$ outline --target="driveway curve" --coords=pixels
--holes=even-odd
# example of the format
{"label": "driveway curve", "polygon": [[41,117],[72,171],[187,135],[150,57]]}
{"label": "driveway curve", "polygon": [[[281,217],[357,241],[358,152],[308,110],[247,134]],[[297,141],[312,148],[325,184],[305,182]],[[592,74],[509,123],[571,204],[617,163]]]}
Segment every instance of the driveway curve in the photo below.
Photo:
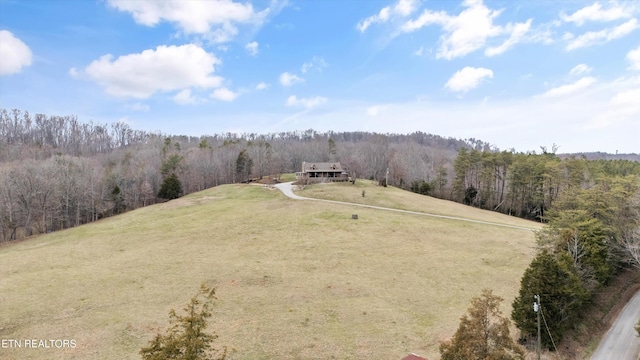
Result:
{"label": "driveway curve", "polygon": [[533,228],[517,226],[471,219],[459,217],[442,215],[413,211],[390,208],[369,205],[338,201],[303,197],[296,195],[293,191],[293,182],[283,183],[275,184],[275,187],[279,189],[285,195],[293,199],[300,200],[316,201],[330,203],[355,206],[386,211],[398,212],[401,213],[439,218],[453,220],[469,222],[495,226],[511,228],[531,231],[535,231],[538,229]]}
{"label": "driveway curve", "polygon": [[602,339],[598,347],[592,356],[590,360],[638,360],[640,353],[640,337],[637,336],[634,326],[640,317],[640,291],[638,291],[622,310],[617,317],[614,323]]}
{"label": "driveway curve", "polygon": [[288,182],[286,183],[280,183],[273,185],[277,188],[287,196],[287,197],[298,200],[319,200],[310,198],[302,197],[294,194],[293,190],[294,184],[293,186],[293,182]]}

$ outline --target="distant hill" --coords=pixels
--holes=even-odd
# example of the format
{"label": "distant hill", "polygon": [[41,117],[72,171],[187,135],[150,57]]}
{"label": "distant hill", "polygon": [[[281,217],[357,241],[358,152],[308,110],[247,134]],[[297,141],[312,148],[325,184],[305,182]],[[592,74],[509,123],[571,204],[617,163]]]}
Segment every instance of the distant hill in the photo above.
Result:
{"label": "distant hill", "polygon": [[589,160],[624,160],[640,162],[640,153],[617,154],[613,154],[601,152],[585,152],[581,153],[557,154],[562,159],[573,157],[579,158],[583,157]]}

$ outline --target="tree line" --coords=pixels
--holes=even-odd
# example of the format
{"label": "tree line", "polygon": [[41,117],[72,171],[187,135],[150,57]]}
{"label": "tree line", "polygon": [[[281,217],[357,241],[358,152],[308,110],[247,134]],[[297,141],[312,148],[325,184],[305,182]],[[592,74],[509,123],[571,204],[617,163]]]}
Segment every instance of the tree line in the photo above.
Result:
{"label": "tree line", "polygon": [[538,221],[546,221],[546,213],[563,193],[591,187],[607,178],[640,175],[640,162],[627,160],[588,160],[584,157],[567,157],[562,159],[553,152],[548,152],[543,148],[541,153],[523,153],[469,150],[462,148],[455,160],[454,167],[455,175],[452,186],[452,199],[470,205]]}
{"label": "tree line", "polygon": [[106,124],[82,123],[74,116],[32,115],[25,111],[0,109],[0,242],[80,225],[105,217],[222,184],[241,182],[300,170],[303,161],[330,162],[339,161],[353,176],[380,181],[388,178],[388,184],[420,193],[545,222],[545,213],[565,190],[591,186],[603,176],[640,174],[640,162],[624,160],[588,160],[584,157],[561,158],[545,149],[539,154],[501,151],[481,140],[446,138],[422,132],[404,135],[363,132],[319,132],[312,130],[259,134],[251,133],[237,134],[231,133],[200,136],[179,136],[133,130],[125,123]]}
{"label": "tree line", "polygon": [[[513,300],[511,318],[520,332],[519,341],[531,350],[539,340],[544,349],[556,351],[567,331],[580,328],[597,292],[603,292],[616,275],[627,270],[640,270],[640,177],[637,172],[638,163],[616,160],[598,161],[570,158],[562,160],[552,154],[473,153],[462,149],[456,161],[456,169],[463,160],[469,170],[468,158],[482,159],[471,164],[492,163],[491,158],[520,158],[512,163],[529,161],[540,170],[531,172],[529,188],[534,195],[538,191],[536,218],[546,222],[547,226],[536,234],[537,244],[536,255],[522,276],[518,297]],[[469,313],[461,318],[460,326],[451,340],[440,344],[442,359],[525,359],[524,349],[513,343],[509,335],[507,320],[501,317],[497,309],[497,301],[501,300],[485,290],[481,298],[474,298]],[[496,182],[483,170],[487,167],[480,166],[466,174],[456,173],[458,197],[469,194],[468,188],[478,186],[480,190],[476,196],[483,196],[487,202],[474,203],[479,206],[503,202],[511,203],[511,197],[527,200],[527,196],[509,194],[512,186]],[[517,172],[508,166],[498,172],[509,181],[510,171]],[[482,186],[487,179],[494,181],[492,186]],[[498,192],[504,187],[508,190],[504,195]],[[640,319],[635,328],[640,334]],[[550,177],[549,173],[557,174],[557,178]],[[489,195],[479,193],[488,190]]]}
{"label": "tree line", "polygon": [[640,176],[627,174],[617,165],[605,175],[600,175],[588,187],[570,187],[559,194],[544,216],[549,225],[537,235],[537,253],[522,277],[519,295],[513,302],[512,319],[521,332],[522,341],[536,339],[536,315],[532,310],[534,295],[540,296],[541,307],[548,329],[541,333],[541,342],[547,348],[553,350],[568,330],[578,327],[586,310],[591,306],[596,293],[603,290],[615,275],[626,269],[635,268],[640,270]]}
{"label": "tree line", "polygon": [[[461,140],[419,132],[407,135],[379,134],[364,132],[319,132],[312,130],[273,133],[264,135],[252,133],[238,134],[231,133],[200,136],[178,136],[134,130],[124,123],[105,124],[83,123],[74,116],[50,116],[17,110],[0,109],[0,241],[8,241],[79,225],[136,208],[222,184],[242,182],[252,179],[299,171],[303,161],[329,162],[338,160],[357,177],[381,180],[389,167],[391,184],[404,187],[417,179],[434,179],[436,172],[444,169],[447,177],[451,177],[454,157],[461,148],[488,148],[488,144],[475,139]],[[441,195],[447,196],[442,188]]]}
{"label": "tree line", "polygon": [[0,161],[4,162],[28,158],[39,159],[48,158],[52,153],[65,154],[76,156],[84,156],[102,153],[107,153],[117,148],[144,141],[150,135],[143,131],[131,129],[126,123],[117,122],[110,125],[82,122],[75,116],[48,116],[44,114],[38,114],[32,115],[27,111],[0,109]]}
{"label": "tree line", "polygon": [[518,298],[514,299],[511,317],[519,330],[524,344],[537,339],[537,315],[533,310],[534,296],[540,296],[541,310],[545,320],[540,341],[547,348],[553,351],[566,332],[579,326],[585,312],[593,303],[594,295],[605,288],[616,274],[630,268],[640,268],[640,161],[589,159],[585,156],[557,156],[555,145],[551,152],[542,147],[540,153],[521,153],[461,149],[454,162],[454,179],[450,189],[453,200],[474,206],[547,223],[545,229],[537,234],[537,253],[522,277]]}

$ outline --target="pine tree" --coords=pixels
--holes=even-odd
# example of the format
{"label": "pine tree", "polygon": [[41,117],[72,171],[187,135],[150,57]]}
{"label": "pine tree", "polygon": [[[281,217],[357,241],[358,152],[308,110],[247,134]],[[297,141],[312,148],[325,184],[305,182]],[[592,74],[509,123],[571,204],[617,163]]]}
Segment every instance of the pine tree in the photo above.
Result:
{"label": "pine tree", "polygon": [[158,194],[158,197],[170,200],[180,197],[182,193],[182,187],[181,183],[178,178],[175,174],[172,174],[165,179],[162,184]]}
{"label": "pine tree", "polygon": [[202,360],[206,359],[219,360],[224,360],[226,356],[226,347],[219,350],[212,349],[211,343],[219,336],[206,333],[207,321],[212,315],[211,308],[215,299],[215,290],[202,284],[199,294],[192,298],[189,303],[184,309],[185,315],[179,315],[172,309],[169,314],[171,326],[165,335],[159,333],[149,342],[149,346],[141,349],[140,354],[143,360],[161,360],[168,359],[191,360]]}
{"label": "pine tree", "polygon": [[[542,250],[537,255],[526,270],[521,281],[519,296],[514,300],[511,318],[521,332],[522,338],[533,338],[537,332],[537,315],[533,310],[534,295],[540,295],[543,313],[548,329],[542,332],[541,341],[543,345],[549,349],[553,349],[553,342],[558,343],[562,337],[563,333],[568,329],[578,320],[580,312],[586,305],[590,299],[590,294],[573,268],[573,260],[567,252],[562,252],[555,255],[546,250]],[[547,327],[543,324],[543,329]]]}
{"label": "pine tree", "polygon": [[240,181],[243,182],[249,180],[251,173],[253,162],[246,149],[240,152],[236,160],[236,172]]}

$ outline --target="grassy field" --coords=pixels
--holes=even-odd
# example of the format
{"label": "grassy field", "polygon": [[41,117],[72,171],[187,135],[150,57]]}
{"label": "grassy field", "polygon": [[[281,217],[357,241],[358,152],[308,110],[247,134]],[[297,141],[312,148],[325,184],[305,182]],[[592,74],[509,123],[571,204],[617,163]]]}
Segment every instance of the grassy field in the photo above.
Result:
{"label": "grassy field", "polygon": [[[462,206],[457,203],[425,196],[420,196],[411,192],[392,187],[375,186],[373,181],[365,180],[357,180],[354,185],[348,182],[329,184],[317,184],[305,186],[303,190],[297,195],[314,198],[348,202],[360,204],[423,212],[440,215],[461,217],[470,219],[538,229],[540,224],[514,217],[505,220],[504,214],[486,210],[482,210],[468,206]],[[366,196],[361,196],[364,190]]]}
{"label": "grassy field", "polygon": [[[503,305],[506,314],[518,290],[521,275],[533,256],[534,234],[530,231],[318,202],[290,200],[278,191],[255,185],[230,185],[214,188],[163,204],[147,207],[91,224],[0,247],[0,339],[74,339],[77,345],[74,349],[21,349],[0,348],[0,359],[137,359],[140,347],[166,326],[170,308],[181,309],[204,282],[217,288],[218,300],[210,326],[220,335],[215,343],[229,347],[229,359],[399,359],[411,352],[438,359],[438,342],[451,336],[471,299],[486,287],[508,300]],[[537,224],[389,188],[376,187],[364,181],[353,184],[307,186],[299,195],[325,197],[470,218],[536,228]],[[359,220],[350,219],[355,212]]]}

